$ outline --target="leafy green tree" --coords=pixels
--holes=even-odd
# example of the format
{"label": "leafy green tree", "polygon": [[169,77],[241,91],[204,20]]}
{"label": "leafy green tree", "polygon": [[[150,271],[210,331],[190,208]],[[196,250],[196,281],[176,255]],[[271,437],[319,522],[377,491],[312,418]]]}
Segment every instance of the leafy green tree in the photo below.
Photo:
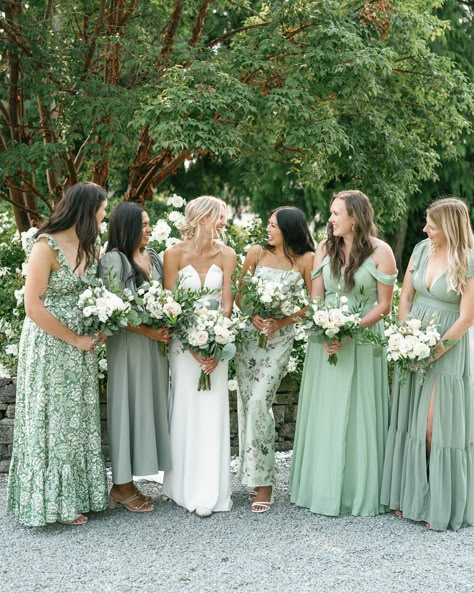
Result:
{"label": "leafy green tree", "polygon": [[465,73],[447,56],[437,55],[432,44],[445,36],[448,25],[432,12],[441,4],[434,0],[239,0],[76,0],[24,2],[20,0],[4,0],[0,54],[6,57],[0,70],[2,127],[0,141],[0,167],[3,177],[1,197],[13,204],[17,225],[22,231],[49,209],[66,185],[87,177],[133,200],[143,200],[191,160],[203,157],[215,167],[232,162],[234,179],[240,177],[240,191],[228,191],[232,195],[253,192],[265,208],[275,196],[264,196],[281,179],[285,200],[294,199],[312,213],[320,206],[327,187],[356,186],[371,195],[380,220],[389,229],[407,208],[407,198],[418,189],[420,182],[433,176],[440,159],[455,156],[460,137],[469,125],[467,115],[472,109],[472,88]]}

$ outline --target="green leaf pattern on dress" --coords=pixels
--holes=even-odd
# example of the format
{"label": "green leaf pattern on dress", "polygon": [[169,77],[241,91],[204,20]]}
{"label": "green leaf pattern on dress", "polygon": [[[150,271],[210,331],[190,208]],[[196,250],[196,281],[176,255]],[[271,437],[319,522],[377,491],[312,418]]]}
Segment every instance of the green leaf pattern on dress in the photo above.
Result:
{"label": "green leaf pattern on dress", "polygon": [[[97,360],[95,352],[84,352],[45,332],[26,316],[21,337],[17,381],[17,396],[13,453],[9,476],[7,500],[8,511],[14,512],[20,522],[29,526],[39,526],[58,521],[70,521],[82,513],[105,510],[107,502],[107,487],[104,461],[101,450],[100,411],[99,405]],[[51,248],[57,251],[58,270],[51,272],[46,292],[43,298],[46,308],[62,323],[75,332],[81,334],[81,316],[77,306],[78,297],[85,288],[85,282],[95,277],[96,265],[89,268],[85,277],[78,278],[53,238],[47,235],[39,235],[46,238]]]}

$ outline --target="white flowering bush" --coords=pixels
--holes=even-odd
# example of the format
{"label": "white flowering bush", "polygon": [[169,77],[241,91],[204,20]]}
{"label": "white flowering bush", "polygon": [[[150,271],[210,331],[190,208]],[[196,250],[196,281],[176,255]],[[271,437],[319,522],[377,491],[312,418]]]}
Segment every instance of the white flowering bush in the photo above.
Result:
{"label": "white flowering bush", "polygon": [[132,306],[133,294],[126,288],[121,295],[109,291],[100,279],[96,281],[96,285],[87,287],[81,294],[78,300],[78,307],[82,313],[83,317],[83,325],[85,332],[94,335],[100,332],[110,336],[130,325],[136,326],[142,321],[136,311]]}
{"label": "white flowering bush", "polygon": [[435,319],[431,319],[428,323],[423,324],[421,320],[414,318],[407,319],[406,321],[400,321],[392,317],[387,324],[385,331],[385,336],[387,340],[387,360],[394,363],[399,368],[402,378],[406,378],[409,372],[419,372],[422,377],[430,363],[435,351],[435,347],[440,341],[440,336]]}
{"label": "white flowering bush", "polygon": [[[296,280],[293,274],[283,276],[280,282],[270,282],[251,274],[245,274],[242,278],[238,290],[241,295],[240,301],[242,311],[248,316],[258,315],[264,318],[271,318],[280,319],[291,315],[299,311],[307,305],[309,301],[305,287],[304,280],[300,278]],[[267,348],[268,336],[263,332],[259,333],[259,347]]]}
{"label": "white flowering bush", "polygon": [[165,218],[158,219],[152,228],[150,239],[150,246],[159,253],[180,241],[180,229],[185,219],[183,211],[186,201],[180,196],[174,194],[166,200],[167,210],[165,213]]}

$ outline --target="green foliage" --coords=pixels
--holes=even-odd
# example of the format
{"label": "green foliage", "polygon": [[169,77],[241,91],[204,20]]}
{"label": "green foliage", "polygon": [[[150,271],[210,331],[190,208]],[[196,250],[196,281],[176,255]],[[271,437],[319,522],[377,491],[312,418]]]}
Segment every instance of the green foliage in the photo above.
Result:
{"label": "green foliage", "polygon": [[[165,152],[173,159],[182,151],[212,168],[216,183],[211,193],[220,193],[235,201],[247,200],[265,218],[269,207],[289,203],[301,205],[309,216],[323,210],[329,194],[341,188],[358,187],[370,195],[384,231],[393,233],[423,181],[436,176],[440,162],[461,155],[473,107],[468,58],[460,60],[454,50],[442,51],[457,23],[452,0],[450,13],[439,12],[440,2],[425,0],[395,0],[391,3],[348,0],[250,0],[232,4],[223,0],[213,2],[197,43],[189,43],[201,3],[197,0],[186,3],[172,43],[167,49],[165,32],[175,3],[138,0],[135,15],[116,34],[107,26],[97,28],[98,3],[88,0],[52,3],[40,0],[23,4],[17,30],[21,47],[8,34],[0,39],[0,55],[17,56],[20,61],[24,112],[22,122],[29,141],[12,140],[4,127],[4,146],[0,153],[0,168],[5,176],[30,175],[38,191],[47,197],[46,168],[56,172],[62,180],[68,173],[64,163],[77,167],[80,178],[88,178],[95,164],[107,156],[109,189],[122,195],[127,188],[141,133],[145,125],[153,142],[149,162],[143,162],[143,175],[166,170],[169,159],[154,171],[153,158]],[[185,184],[191,196],[203,193],[201,186],[192,186],[182,171],[175,177],[157,175],[157,184],[168,178],[166,189],[180,191]],[[54,141],[44,141],[38,100],[49,115],[48,126]],[[6,64],[0,68],[0,84],[5,98],[11,81]],[[114,78],[110,79],[110,56],[120,63]],[[191,167],[195,179],[206,186],[197,164]],[[464,33],[458,33],[456,42],[462,47]],[[44,17],[51,3],[52,17]]]}

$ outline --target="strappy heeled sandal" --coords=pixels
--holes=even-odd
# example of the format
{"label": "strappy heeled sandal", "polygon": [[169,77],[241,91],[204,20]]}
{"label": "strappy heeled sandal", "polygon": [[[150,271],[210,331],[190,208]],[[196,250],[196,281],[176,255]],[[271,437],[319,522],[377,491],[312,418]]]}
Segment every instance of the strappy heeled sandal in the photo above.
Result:
{"label": "strappy heeled sandal", "polygon": [[85,525],[88,521],[88,517],[84,516],[86,515],[79,514],[76,518],[70,521],[57,520],[57,523],[68,526],[78,526]]}
{"label": "strappy heeled sandal", "polygon": [[144,501],[141,505],[136,507],[131,505],[130,503],[135,500],[142,498],[140,494],[135,494],[127,499],[123,500],[116,499],[112,494],[109,494],[109,509],[115,509],[119,505],[121,505],[131,512],[141,513],[154,511],[154,507],[148,502]]}
{"label": "strappy heeled sandal", "polygon": [[257,491],[255,490],[253,490],[248,493],[248,500],[252,502],[254,501],[256,496],[257,496]]}

